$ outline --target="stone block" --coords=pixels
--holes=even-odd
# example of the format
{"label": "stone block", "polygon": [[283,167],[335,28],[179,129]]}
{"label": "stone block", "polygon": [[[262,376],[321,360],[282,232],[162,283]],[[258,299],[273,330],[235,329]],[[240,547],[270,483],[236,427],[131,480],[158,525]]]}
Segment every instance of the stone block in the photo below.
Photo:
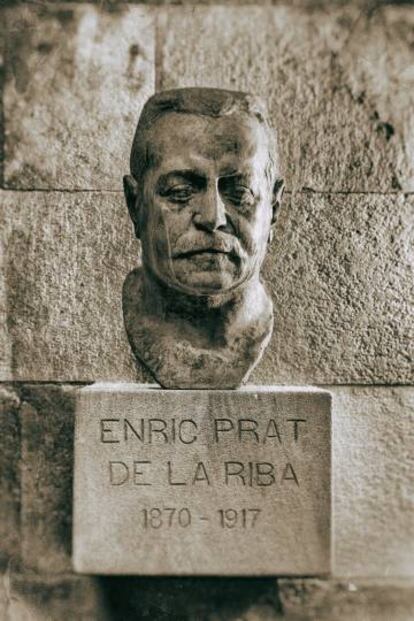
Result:
{"label": "stone block", "polygon": [[412,578],[414,574],[414,437],[413,433],[414,417],[414,389],[410,387],[385,388],[339,387],[333,389],[333,443],[334,535],[334,572],[337,576],[354,577],[401,577]]}
{"label": "stone block", "polygon": [[144,8],[125,5],[108,7],[57,3],[53,5],[26,5],[10,8],[4,14],[6,78],[4,92],[5,142],[5,183],[7,187],[22,189],[57,188],[114,190],[122,188],[122,174],[128,173],[130,144],[141,107],[154,90],[154,32],[151,13]]}
{"label": "stone block", "polygon": [[121,292],[124,278],[137,261],[138,249],[134,242],[132,231],[122,195],[117,193],[46,193],[42,192],[18,193],[3,192],[2,197],[3,214],[7,218],[2,222],[3,258],[4,306],[7,310],[7,338],[11,341],[8,378],[42,381],[48,380],[91,381],[96,377],[135,378],[136,372],[123,327]]}
{"label": "stone block", "polygon": [[0,436],[0,571],[13,559],[18,559],[20,555],[20,435],[19,412],[20,401],[18,393],[12,386],[0,385],[0,425],[1,429]]}
{"label": "stone block", "polygon": [[22,498],[21,502],[22,558],[24,567],[37,572],[56,573],[70,570],[70,549],[72,518],[73,431],[74,425],[74,387],[43,385],[25,385],[21,390],[22,464]]}
{"label": "stone block", "polygon": [[[414,279],[410,248],[414,244],[412,222],[414,196],[392,195],[384,196],[299,193],[287,198],[282,207],[276,227],[276,234],[265,263],[264,278],[274,301],[275,327],[271,342],[261,362],[250,379],[257,384],[287,383],[300,384],[388,383],[397,384],[412,383],[414,379],[413,351],[414,331],[411,308],[414,297]],[[97,380],[148,381],[148,375],[136,368],[124,330],[121,305],[121,291],[124,278],[138,262],[139,248],[134,239],[124,200],[121,193],[3,192],[1,218],[3,305],[7,315],[2,341],[9,343],[3,366],[3,380],[87,382]]]}
{"label": "stone block", "polygon": [[412,258],[414,243],[413,224],[414,196],[392,195],[387,196],[320,194],[304,193],[294,195],[284,204],[276,225],[276,234],[265,264],[264,279],[272,293],[274,302],[275,322],[273,337],[261,363],[250,379],[258,383],[282,382],[329,384],[412,384],[414,380],[414,323],[413,316],[414,294],[414,266]]}
{"label": "stone block", "polygon": [[4,618],[8,621],[59,621],[63,619],[70,621],[109,621],[110,617],[108,613],[104,595],[101,590],[99,582],[91,578],[68,575],[64,576],[40,576],[26,572],[7,577],[7,587]]}
{"label": "stone block", "polygon": [[164,390],[132,384],[99,384],[79,390],[76,409],[73,538],[74,569],[83,573],[157,575],[222,575],[327,574],[331,567],[331,461],[330,396],[328,392],[306,387],[246,387],[240,390]]}
{"label": "stone block", "polygon": [[288,188],[294,191],[307,187],[317,191],[414,191],[414,107],[412,30],[414,25],[414,12],[406,7],[387,7],[379,3],[374,9],[359,6],[306,8],[290,6],[264,7],[186,7],[168,9],[161,21],[161,46],[158,82],[160,89],[187,86],[210,86],[252,91],[262,95],[269,103],[272,118],[279,136]]}
{"label": "stone block", "polygon": [[386,581],[368,581],[354,580],[350,582],[327,581],[307,579],[287,579],[278,579],[280,601],[283,611],[282,618],[287,621],[411,621],[414,616],[414,589],[413,584],[390,580]]}

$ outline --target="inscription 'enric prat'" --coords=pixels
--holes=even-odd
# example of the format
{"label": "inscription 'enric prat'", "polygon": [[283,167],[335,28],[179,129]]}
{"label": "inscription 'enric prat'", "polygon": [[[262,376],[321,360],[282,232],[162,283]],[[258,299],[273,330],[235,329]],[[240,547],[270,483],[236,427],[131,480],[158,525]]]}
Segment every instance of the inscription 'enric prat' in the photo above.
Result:
{"label": "inscription 'enric prat'", "polygon": [[103,444],[117,444],[133,442],[150,445],[155,444],[173,444],[178,443],[189,445],[204,440],[217,444],[230,441],[247,442],[264,445],[272,443],[298,442],[306,428],[306,419],[302,418],[269,418],[259,421],[248,417],[235,419],[225,418],[214,418],[208,429],[203,429],[197,421],[191,418],[171,418],[167,420],[160,418],[143,418],[132,419],[125,417],[113,417],[100,420],[99,438]]}

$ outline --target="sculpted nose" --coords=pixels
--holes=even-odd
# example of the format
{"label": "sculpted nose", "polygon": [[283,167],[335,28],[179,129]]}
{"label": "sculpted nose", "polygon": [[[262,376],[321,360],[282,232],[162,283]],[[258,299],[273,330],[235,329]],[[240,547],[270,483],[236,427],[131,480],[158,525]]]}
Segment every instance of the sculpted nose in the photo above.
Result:
{"label": "sculpted nose", "polygon": [[201,229],[207,230],[211,232],[227,227],[227,220],[224,203],[222,201],[217,188],[213,188],[206,191],[205,195],[201,198],[197,209],[193,219],[196,226]]}

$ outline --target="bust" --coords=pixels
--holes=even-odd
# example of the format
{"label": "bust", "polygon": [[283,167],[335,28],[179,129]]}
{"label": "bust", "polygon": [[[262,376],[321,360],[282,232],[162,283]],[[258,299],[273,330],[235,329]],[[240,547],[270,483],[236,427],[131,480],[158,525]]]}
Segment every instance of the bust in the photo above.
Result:
{"label": "bust", "polygon": [[136,235],[142,246],[142,267],[133,270],[126,278],[123,289],[123,311],[126,330],[133,353],[149,370],[156,380],[165,388],[236,388],[245,381],[269,342],[273,327],[272,302],[260,278],[260,271],[282,196],[284,184],[280,176],[276,139],[269,123],[265,106],[257,97],[245,93],[205,88],[186,88],[157,93],[146,102],[140,117],[132,146],[130,162],[131,174],[124,177],[125,197]]}

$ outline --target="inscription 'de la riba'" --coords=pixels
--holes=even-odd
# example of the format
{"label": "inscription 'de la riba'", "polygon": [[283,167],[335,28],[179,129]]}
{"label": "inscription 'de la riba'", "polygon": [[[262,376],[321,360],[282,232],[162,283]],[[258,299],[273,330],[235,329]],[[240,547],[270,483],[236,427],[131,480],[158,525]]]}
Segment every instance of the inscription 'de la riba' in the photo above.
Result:
{"label": "inscription 'de la riba'", "polygon": [[[213,418],[208,428],[202,427],[195,419],[173,417],[168,420],[160,418],[114,417],[101,418],[99,422],[99,442],[105,445],[116,445],[120,448],[124,447],[128,455],[108,460],[108,481],[111,486],[151,486],[162,482],[171,486],[213,486],[218,483],[227,486],[266,487],[276,485],[287,485],[300,486],[300,477],[293,463],[285,459],[277,463],[261,458],[253,461],[234,458],[235,444],[244,447],[252,446],[267,448],[285,447],[300,443],[307,430],[307,420],[303,418],[264,418],[259,421],[252,418]],[[179,469],[170,455],[164,462],[157,457],[156,461],[150,458],[150,447],[170,447],[174,445],[189,449],[202,445],[224,449],[228,447],[229,459],[221,458],[221,464],[211,464],[208,460],[189,462],[184,470],[181,458]]]}

